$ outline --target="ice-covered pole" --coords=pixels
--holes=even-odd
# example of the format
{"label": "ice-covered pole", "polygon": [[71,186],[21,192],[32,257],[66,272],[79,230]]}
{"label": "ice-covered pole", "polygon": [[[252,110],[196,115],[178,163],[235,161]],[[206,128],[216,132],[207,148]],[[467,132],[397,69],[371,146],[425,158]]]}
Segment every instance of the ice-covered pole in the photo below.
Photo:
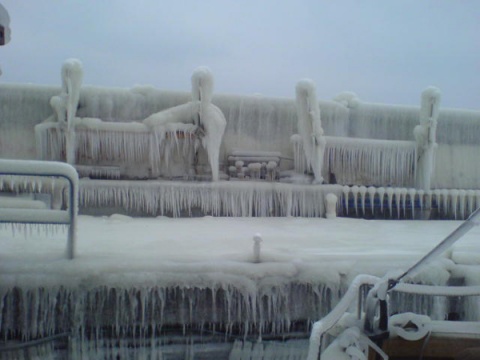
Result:
{"label": "ice-covered pole", "polygon": [[261,261],[260,256],[261,244],[262,240],[263,242],[261,234],[257,233],[256,233],[253,238],[254,245],[253,246],[253,261],[254,263],[258,263]]}
{"label": "ice-covered pole", "polygon": [[199,67],[194,72],[192,76],[192,101],[200,101],[200,110],[198,116],[195,120],[197,126],[204,131],[204,135],[201,140],[204,148],[206,149],[212,173],[212,181],[219,181],[219,159],[220,149],[226,126],[226,118],[220,109],[216,106],[212,104],[213,89],[214,83],[213,76],[210,70],[206,67]]}
{"label": "ice-covered pole", "polygon": [[305,154],[307,168],[312,169],[314,176],[314,182],[318,183],[322,183],[323,179],[322,174],[323,158],[326,142],[323,135],[324,133],[321,123],[320,110],[316,93],[315,85],[312,80],[305,79],[298,82],[296,88],[296,106],[298,121],[298,130],[303,142],[303,147]]}
{"label": "ice-covered pole", "polygon": [[431,178],[434,168],[436,141],[436,129],[441,95],[440,90],[434,87],[430,87],[422,92],[421,98],[420,121],[420,125],[415,126],[414,133],[415,139],[417,143],[417,158],[416,181],[416,188],[421,189],[425,191],[430,190],[431,184]]}
{"label": "ice-covered pole", "polygon": [[78,105],[80,96],[80,92],[83,76],[83,68],[81,62],[76,59],[67,59],[62,67],[62,93],[66,101],[66,117],[67,125],[66,148],[66,162],[72,165],[75,163],[75,131],[73,123]]}

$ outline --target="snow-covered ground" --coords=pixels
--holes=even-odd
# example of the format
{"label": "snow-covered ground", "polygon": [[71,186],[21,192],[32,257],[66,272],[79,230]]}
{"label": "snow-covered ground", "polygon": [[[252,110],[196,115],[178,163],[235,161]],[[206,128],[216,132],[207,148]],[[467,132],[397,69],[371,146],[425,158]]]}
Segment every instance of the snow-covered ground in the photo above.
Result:
{"label": "snow-covered ground", "polygon": [[[13,237],[10,224],[0,228],[0,269],[2,286],[18,284],[29,286],[65,284],[72,285],[81,283],[93,286],[110,282],[126,285],[140,281],[161,285],[178,284],[198,286],[206,285],[212,281],[223,283],[274,277],[313,283],[320,281],[337,282],[340,275],[345,275],[348,280],[360,272],[382,276],[390,270],[405,270],[419,259],[459,225],[461,221],[385,221],[338,218],[329,220],[318,218],[229,218],[215,217],[187,218],[133,218],[120,215],[106,217],[79,216],[76,259],[72,260],[65,259],[66,232],[50,233],[32,231],[18,232]],[[480,265],[480,227],[476,227],[462,238],[444,256],[454,261],[441,261],[439,266],[432,267],[424,281],[442,284],[449,271],[463,268],[452,264]],[[261,233],[260,263],[254,263],[253,238],[256,233]]]}

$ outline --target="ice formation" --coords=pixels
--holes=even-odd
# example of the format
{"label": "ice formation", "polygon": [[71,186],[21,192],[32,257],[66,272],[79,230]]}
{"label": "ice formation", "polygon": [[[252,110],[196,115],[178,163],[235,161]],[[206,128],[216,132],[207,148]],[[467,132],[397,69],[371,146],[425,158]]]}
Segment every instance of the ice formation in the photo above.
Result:
{"label": "ice formation", "polygon": [[[221,110],[211,102],[213,93],[213,76],[209,69],[205,67],[200,67],[192,74],[192,101],[186,104],[171,108],[152,115],[145,119],[144,123],[153,128],[156,136],[156,142],[160,145],[165,137],[165,133],[168,124],[171,128],[177,124],[193,124],[192,134],[189,138],[193,137],[198,138],[207,152],[208,158],[212,173],[212,181],[219,181],[219,159],[220,149],[226,125],[226,120]],[[195,152],[198,146],[195,142],[193,147]],[[168,152],[166,157],[168,160]]]}
{"label": "ice formation", "polygon": [[202,145],[206,148],[211,169],[213,181],[219,181],[219,159],[220,149],[226,126],[226,120],[224,114],[216,105],[212,104],[213,84],[213,76],[208,68],[202,67],[195,71],[192,77],[192,97],[193,101],[200,101],[200,110],[196,124],[205,133],[201,139]]}
{"label": "ice formation", "polygon": [[332,137],[326,136],[325,162],[324,165],[325,171],[335,174],[337,183],[346,184],[373,185],[379,186],[387,184],[394,186],[408,186],[413,184],[416,155],[415,143],[408,141],[392,141],[368,139]]}
{"label": "ice formation", "polygon": [[50,103],[55,112],[56,118],[60,126],[61,127],[66,128],[66,138],[65,142],[66,160],[68,164],[75,164],[75,152],[76,148],[75,139],[75,127],[73,123],[75,118],[80,96],[80,90],[83,78],[83,68],[81,62],[76,59],[67,59],[63,65],[61,70],[62,84],[60,95],[51,98]]}
{"label": "ice formation", "polygon": [[417,158],[416,186],[418,189],[429,190],[431,187],[431,177],[434,171],[435,155],[435,151],[437,146],[436,139],[436,134],[437,122],[439,114],[440,92],[437,88],[429,87],[422,94],[421,98],[420,121],[420,125],[417,125],[414,129],[414,134],[417,145]]}
{"label": "ice formation", "polygon": [[321,184],[323,180],[322,173],[325,144],[324,132],[322,127],[320,115],[320,109],[317,98],[315,84],[310,80],[300,80],[296,87],[296,102],[298,122],[298,128],[302,141],[307,169],[312,169],[314,174],[314,181]]}
{"label": "ice formation", "polygon": [[[111,178],[122,176],[146,178],[154,178],[167,175],[189,177],[194,170],[198,148],[201,143],[206,150],[214,181],[219,180],[219,153],[226,125],[226,120],[221,110],[211,103],[213,87],[213,76],[207,68],[202,67],[195,71],[192,77],[192,100],[185,104],[174,106],[148,116],[141,122],[112,122],[90,117],[75,117],[79,99],[81,80],[81,64],[75,60],[67,60],[62,70],[62,91],[60,95],[52,97],[50,102],[55,111],[56,123],[49,119],[35,128],[37,150],[38,158],[60,160],[66,158],[69,163],[81,164],[84,175],[91,176],[105,174]],[[184,162],[183,168],[178,167]]]}
{"label": "ice formation", "polygon": [[323,217],[325,213],[324,196],[330,192],[340,198],[341,187],[336,185],[323,187],[278,183],[255,182],[253,183],[236,181],[224,182],[215,184],[192,182],[155,181],[143,182],[107,180],[88,180],[81,181],[80,192],[80,205],[84,208],[116,207],[130,212],[147,215],[165,215],[177,217],[194,214],[199,211],[203,214],[218,216],[248,217],[253,216],[288,216]]}

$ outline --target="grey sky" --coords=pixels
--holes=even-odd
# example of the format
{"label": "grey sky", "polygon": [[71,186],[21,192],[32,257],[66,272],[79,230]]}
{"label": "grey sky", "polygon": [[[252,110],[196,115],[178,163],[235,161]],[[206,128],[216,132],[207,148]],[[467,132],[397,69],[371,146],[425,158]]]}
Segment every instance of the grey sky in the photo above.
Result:
{"label": "grey sky", "polygon": [[164,89],[189,91],[191,71],[202,64],[210,67],[215,76],[216,92],[242,94],[260,93],[269,96],[293,97],[297,80],[307,77],[315,81],[319,98],[330,99],[342,91],[353,91],[364,101],[396,104],[419,105],[420,92],[430,84],[442,89],[442,106],[449,107],[480,109],[480,1],[474,0],[344,0],[275,0],[269,1],[255,0],[217,1],[203,0],[168,1],[152,0],[0,0],[10,14],[12,34],[11,42],[0,49],[1,83],[17,83],[60,84],[60,67],[65,59],[75,57],[84,63],[84,84],[100,86],[131,87],[138,84],[149,85]]}

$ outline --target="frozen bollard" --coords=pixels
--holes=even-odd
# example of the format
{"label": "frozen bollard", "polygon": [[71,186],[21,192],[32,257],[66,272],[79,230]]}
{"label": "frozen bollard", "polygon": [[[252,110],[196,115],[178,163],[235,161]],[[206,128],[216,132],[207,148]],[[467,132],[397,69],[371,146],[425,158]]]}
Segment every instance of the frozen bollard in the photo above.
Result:
{"label": "frozen bollard", "polygon": [[332,193],[328,193],[325,199],[326,215],[327,220],[328,219],[332,219],[336,218],[337,214],[336,215],[337,201],[338,199],[336,195]]}
{"label": "frozen bollard", "polygon": [[254,243],[253,248],[253,262],[255,263],[259,263],[261,262],[260,258],[260,254],[262,238],[260,233],[256,233],[253,238]]}

